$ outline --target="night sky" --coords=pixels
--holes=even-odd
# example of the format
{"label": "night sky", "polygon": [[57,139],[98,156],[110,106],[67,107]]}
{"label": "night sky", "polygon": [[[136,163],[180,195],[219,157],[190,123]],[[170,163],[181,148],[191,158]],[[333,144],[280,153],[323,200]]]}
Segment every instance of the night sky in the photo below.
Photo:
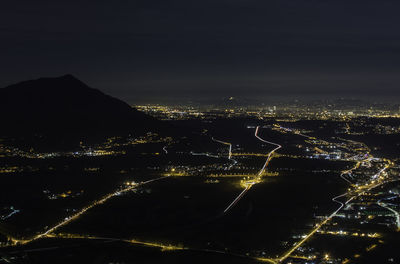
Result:
{"label": "night sky", "polygon": [[0,3],[0,66],[1,70],[0,87],[24,80],[62,75],[70,73],[92,86],[131,103],[142,101],[184,97],[205,98],[227,96],[265,97],[282,96],[336,96],[341,97],[376,96],[400,96],[400,1],[370,0],[359,1],[321,0],[200,0],[86,1],[56,0],[52,1],[30,0],[25,1],[9,0]]}

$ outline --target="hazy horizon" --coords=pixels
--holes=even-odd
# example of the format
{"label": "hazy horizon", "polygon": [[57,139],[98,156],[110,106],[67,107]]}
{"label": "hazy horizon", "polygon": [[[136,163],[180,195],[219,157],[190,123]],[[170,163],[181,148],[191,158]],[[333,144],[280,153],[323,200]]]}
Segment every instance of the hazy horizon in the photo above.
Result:
{"label": "hazy horizon", "polygon": [[24,80],[64,75],[69,72],[90,85],[131,103],[150,97],[159,97],[161,101],[170,98],[235,96],[264,97],[288,95],[292,96],[363,97],[400,97],[400,52],[399,15],[400,2],[394,1],[297,1],[287,0],[259,1],[255,0],[245,1],[193,1],[133,1],[117,3],[102,1],[79,3],[64,0],[55,2],[26,1],[6,2],[0,11],[0,50],[2,74],[0,81],[0,88]]}

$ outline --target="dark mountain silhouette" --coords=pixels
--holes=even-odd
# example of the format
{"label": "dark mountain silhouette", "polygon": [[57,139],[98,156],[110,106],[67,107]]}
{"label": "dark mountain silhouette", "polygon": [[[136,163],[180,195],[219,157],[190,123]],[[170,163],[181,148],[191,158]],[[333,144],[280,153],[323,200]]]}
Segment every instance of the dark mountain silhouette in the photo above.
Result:
{"label": "dark mountain silhouette", "polygon": [[0,109],[1,135],[28,135],[37,134],[49,136],[67,135],[71,136],[78,135],[102,135],[130,133],[143,133],[149,130],[157,129],[161,122],[137,110],[120,100],[107,95],[96,89],[91,88],[71,75],[67,75],[55,78],[44,78],[22,82],[0,89]]}

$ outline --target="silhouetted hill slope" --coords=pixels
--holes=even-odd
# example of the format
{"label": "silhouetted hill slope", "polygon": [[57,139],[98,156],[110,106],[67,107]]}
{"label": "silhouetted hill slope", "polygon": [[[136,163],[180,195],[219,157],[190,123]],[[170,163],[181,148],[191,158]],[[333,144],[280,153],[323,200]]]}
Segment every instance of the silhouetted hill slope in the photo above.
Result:
{"label": "silhouetted hill slope", "polygon": [[63,135],[87,135],[92,134],[97,135],[146,132],[158,127],[161,122],[131,107],[123,101],[107,95],[96,89],[91,88],[71,75],[66,75],[55,78],[44,78],[22,82],[0,89],[0,120],[2,128],[0,134],[5,135],[26,135],[34,133],[53,136],[58,134]]}

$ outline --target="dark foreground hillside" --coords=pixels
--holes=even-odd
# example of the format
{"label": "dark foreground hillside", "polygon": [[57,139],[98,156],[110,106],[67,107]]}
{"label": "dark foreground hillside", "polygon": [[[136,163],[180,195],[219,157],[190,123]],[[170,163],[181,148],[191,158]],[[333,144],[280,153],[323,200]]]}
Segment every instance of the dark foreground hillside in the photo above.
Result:
{"label": "dark foreground hillside", "polygon": [[0,111],[1,135],[13,137],[56,139],[58,141],[74,141],[83,137],[93,139],[111,135],[142,134],[150,130],[154,131],[162,127],[161,122],[133,108],[121,100],[114,98],[88,86],[84,83],[71,75],[66,75],[61,77],[51,78],[44,78],[22,82],[0,89]]}

